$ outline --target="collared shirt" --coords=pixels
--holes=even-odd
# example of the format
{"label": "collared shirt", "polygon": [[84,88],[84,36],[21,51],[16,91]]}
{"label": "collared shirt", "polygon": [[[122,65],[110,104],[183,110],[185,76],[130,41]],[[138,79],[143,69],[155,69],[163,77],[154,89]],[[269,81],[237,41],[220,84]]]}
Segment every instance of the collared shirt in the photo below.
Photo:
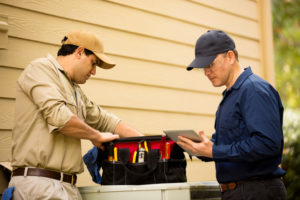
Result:
{"label": "collared shirt", "polygon": [[213,151],[213,160],[215,161],[217,180],[222,183],[247,179],[251,177],[263,176],[274,177],[278,177],[283,176],[285,172],[278,167],[282,160],[283,140],[282,124],[283,120],[283,107],[278,93],[269,83],[252,73],[251,68],[249,67],[244,70],[235,83],[230,89],[223,92],[223,98],[218,108],[216,115],[215,128],[216,132],[213,135],[212,141],[214,142]]}
{"label": "collared shirt", "polygon": [[100,131],[113,133],[119,120],[116,116],[107,112],[88,99],[78,85],[72,82],[69,76],[59,64],[56,59],[49,55],[47,57],[38,59],[30,63],[21,74],[17,81],[16,103],[15,110],[15,122],[12,137],[12,164],[13,168],[22,167],[36,167],[59,171],[66,173],[80,173],[84,170],[81,149],[81,143],[80,139],[67,136],[60,133],[60,129],[70,120],[73,114],[77,115],[78,117],[92,127]]}

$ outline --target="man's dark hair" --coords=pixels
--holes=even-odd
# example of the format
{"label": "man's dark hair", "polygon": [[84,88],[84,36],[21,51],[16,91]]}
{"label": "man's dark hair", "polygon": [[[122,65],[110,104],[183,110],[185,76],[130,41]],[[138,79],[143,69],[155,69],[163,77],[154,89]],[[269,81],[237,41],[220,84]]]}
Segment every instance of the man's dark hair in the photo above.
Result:
{"label": "man's dark hair", "polygon": [[[239,62],[238,53],[239,52],[235,49],[234,49],[230,51],[234,51],[233,52],[237,61],[238,62]],[[223,58],[224,57],[226,56],[228,51],[225,52],[221,54],[223,54]]]}
{"label": "man's dark hair", "polygon": [[[235,49],[232,50],[234,54],[237,61],[239,62],[239,58],[238,57],[239,55],[237,50]],[[223,52],[223,56],[225,57],[228,51],[227,50],[224,54]]]}
{"label": "man's dark hair", "polygon": [[[71,54],[75,52],[75,51],[78,47],[77,45],[67,44],[63,44],[59,50],[58,49],[57,56],[66,56]],[[86,56],[94,54],[93,52],[85,48],[84,51],[84,52],[86,55]],[[67,37],[63,37],[65,38],[62,41],[62,42],[67,40]]]}

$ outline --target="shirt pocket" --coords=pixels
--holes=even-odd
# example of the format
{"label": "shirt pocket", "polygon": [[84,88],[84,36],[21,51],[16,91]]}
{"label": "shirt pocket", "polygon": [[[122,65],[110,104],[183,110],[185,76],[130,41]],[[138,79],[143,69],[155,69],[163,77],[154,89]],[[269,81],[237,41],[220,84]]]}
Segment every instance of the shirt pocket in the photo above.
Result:
{"label": "shirt pocket", "polygon": [[228,129],[237,129],[241,128],[242,117],[239,114],[239,113],[233,110],[233,111],[228,114],[226,118],[221,125],[221,128]]}

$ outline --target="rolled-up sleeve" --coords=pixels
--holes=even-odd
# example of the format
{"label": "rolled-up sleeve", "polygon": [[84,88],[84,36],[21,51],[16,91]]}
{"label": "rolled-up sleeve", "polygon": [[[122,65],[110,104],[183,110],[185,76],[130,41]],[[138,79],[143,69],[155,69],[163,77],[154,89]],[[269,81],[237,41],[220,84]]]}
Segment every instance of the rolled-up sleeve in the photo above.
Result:
{"label": "rolled-up sleeve", "polygon": [[35,64],[36,65],[30,65],[25,69],[25,73],[22,74],[17,83],[26,95],[30,98],[37,108],[39,112],[38,112],[45,120],[48,124],[49,130],[50,133],[63,127],[71,118],[73,114],[69,107],[67,106],[68,100],[64,98],[63,94],[64,92],[62,88],[60,88],[59,77],[58,79],[59,74],[53,69],[49,67],[44,66]]}

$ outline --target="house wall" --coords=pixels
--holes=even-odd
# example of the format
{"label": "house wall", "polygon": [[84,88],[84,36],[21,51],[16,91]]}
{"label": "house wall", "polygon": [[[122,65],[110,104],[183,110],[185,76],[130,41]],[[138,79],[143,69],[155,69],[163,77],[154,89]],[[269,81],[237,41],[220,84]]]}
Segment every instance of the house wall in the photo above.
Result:
{"label": "house wall", "polygon": [[[117,63],[116,67],[110,70],[97,69],[97,74],[82,87],[86,94],[98,104],[117,115],[125,122],[147,135],[161,134],[163,129],[193,129],[197,131],[202,130],[210,137],[214,130],[215,111],[221,98],[221,93],[224,88],[214,88],[206,78],[201,70],[185,71],[186,66],[194,59],[194,46],[198,37],[209,29],[220,29],[225,31],[235,40],[240,60],[240,64],[244,67],[251,66],[254,72],[274,84],[273,55],[270,0],[216,0],[210,1],[202,0],[64,0],[0,0],[0,21],[8,24],[0,27],[0,45],[0,63],[0,161],[9,161],[10,157],[11,131],[13,127],[16,80],[26,65],[34,59],[45,56],[49,53],[55,56],[60,45],[60,41],[67,32],[79,29],[89,30],[100,36],[104,43],[105,52]],[[213,163],[204,163],[194,158],[188,165],[188,181],[200,181],[215,180],[215,171]],[[79,186],[93,185],[87,169],[83,174],[79,175]],[[82,140],[84,155],[92,146],[90,142]]]}

